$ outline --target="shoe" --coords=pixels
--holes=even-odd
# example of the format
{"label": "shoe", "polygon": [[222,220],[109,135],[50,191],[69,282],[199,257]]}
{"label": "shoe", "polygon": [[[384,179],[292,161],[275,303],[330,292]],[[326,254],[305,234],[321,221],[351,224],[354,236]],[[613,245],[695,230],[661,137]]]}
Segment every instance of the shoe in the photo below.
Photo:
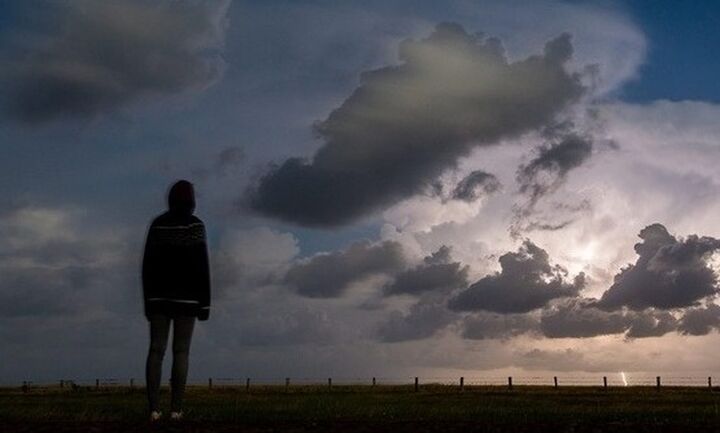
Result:
{"label": "shoe", "polygon": [[176,421],[184,419],[183,418],[183,413],[181,412],[173,412],[175,411],[171,412],[170,417],[172,420],[176,420]]}
{"label": "shoe", "polygon": [[158,411],[152,411],[150,415],[150,420],[151,422],[155,422],[160,420],[162,416],[162,412]]}

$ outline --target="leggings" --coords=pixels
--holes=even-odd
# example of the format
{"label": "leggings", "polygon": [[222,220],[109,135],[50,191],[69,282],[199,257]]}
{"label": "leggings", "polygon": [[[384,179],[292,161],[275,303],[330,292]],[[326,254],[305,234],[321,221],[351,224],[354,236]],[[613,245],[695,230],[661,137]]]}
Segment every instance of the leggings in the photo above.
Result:
{"label": "leggings", "polygon": [[188,372],[189,352],[192,335],[196,317],[170,317],[165,315],[155,314],[149,317],[150,329],[150,345],[146,363],[146,382],[149,407],[151,411],[159,411],[159,395],[162,373],[162,363],[168,340],[171,320],[173,324],[173,340],[172,345],[173,355],[171,385],[171,411],[180,412],[182,407],[184,391]]}

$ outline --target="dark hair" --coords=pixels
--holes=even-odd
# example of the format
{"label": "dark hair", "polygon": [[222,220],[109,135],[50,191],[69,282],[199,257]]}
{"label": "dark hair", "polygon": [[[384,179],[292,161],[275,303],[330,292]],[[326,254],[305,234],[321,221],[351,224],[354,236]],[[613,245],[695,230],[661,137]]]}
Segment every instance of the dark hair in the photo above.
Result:
{"label": "dark hair", "polygon": [[192,214],[195,208],[195,197],[193,184],[186,180],[179,180],[172,185],[168,194],[168,206],[170,210],[183,213],[188,213]]}

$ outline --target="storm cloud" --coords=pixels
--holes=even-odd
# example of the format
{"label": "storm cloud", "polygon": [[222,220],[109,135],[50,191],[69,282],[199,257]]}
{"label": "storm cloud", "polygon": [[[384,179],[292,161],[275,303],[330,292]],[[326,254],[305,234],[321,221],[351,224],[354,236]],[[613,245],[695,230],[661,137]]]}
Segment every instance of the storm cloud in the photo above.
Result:
{"label": "storm cloud", "polygon": [[652,310],[639,313],[635,313],[627,333],[626,338],[636,338],[657,337],[662,336],[670,332],[678,330],[678,320],[670,312],[664,311],[653,311]]}
{"label": "storm cloud", "polygon": [[631,310],[605,311],[596,307],[595,299],[578,298],[559,303],[543,311],[540,322],[540,329],[543,335],[549,338],[587,338],[604,335],[625,334],[627,338],[641,338],[661,336],[677,329],[677,321],[671,313],[664,311],[648,310],[637,312]]}
{"label": "storm cloud", "polygon": [[532,202],[536,201],[542,196],[554,191],[565,179],[569,171],[579,166],[592,155],[592,142],[589,138],[576,134],[568,134],[558,141],[538,148],[538,155],[527,164],[520,167],[517,174],[517,180],[520,186],[520,192],[529,195]]}
{"label": "storm cloud", "polygon": [[720,329],[720,306],[713,304],[709,304],[704,307],[687,309],[680,321],[678,329],[682,334],[691,335],[705,335],[714,330]]}
{"label": "storm cloud", "polygon": [[461,334],[463,338],[475,340],[494,339],[507,339],[530,332],[537,332],[539,324],[537,318],[527,314],[501,314],[481,312],[467,317],[463,320]]}
{"label": "storm cloud", "polygon": [[717,293],[717,275],[707,263],[708,258],[720,248],[720,240],[711,237],[692,235],[683,240],[670,235],[663,225],[656,223],[641,229],[639,236],[643,241],[633,247],[639,256],[635,264],[631,264],[621,270],[615,277],[613,285],[604,293],[598,303],[598,307],[609,310],[625,306],[637,310],[641,310],[650,307],[666,309],[692,306],[702,299]]}
{"label": "storm cloud", "polygon": [[316,255],[305,261],[293,265],[285,275],[284,282],[294,288],[298,294],[309,297],[318,298],[329,298],[341,296],[350,284],[372,275],[385,273],[394,274],[400,271],[406,265],[401,245],[397,242],[387,241],[377,244],[361,241],[353,244],[344,250]]}
{"label": "storm cloud", "polygon": [[430,256],[425,257],[422,264],[398,274],[393,282],[385,286],[384,291],[386,295],[409,294],[418,294],[431,291],[446,293],[455,289],[465,287],[467,283],[468,266],[464,266],[459,262],[451,262],[450,247],[443,246]]}
{"label": "storm cloud", "polygon": [[543,334],[550,338],[584,338],[602,335],[624,333],[629,325],[629,318],[621,312],[606,312],[590,306],[592,300],[573,299],[544,311],[540,321],[540,328]]}
{"label": "storm cloud", "polygon": [[111,111],[123,105],[149,97],[177,94],[189,90],[202,90],[221,78],[225,66],[220,54],[224,38],[228,0],[198,2],[184,1],[143,2],[138,0],[122,2],[77,1],[51,5],[57,20],[40,43],[24,47],[17,56],[5,60],[7,67],[2,79],[10,94],[7,110],[11,116],[24,122],[37,123],[67,116],[90,116]]}
{"label": "storm cloud", "polygon": [[611,312],[604,311],[592,306],[594,300],[583,298],[574,298],[556,303],[543,309],[540,315],[534,314],[501,314],[482,312],[471,315],[462,320],[462,338],[478,340],[487,339],[509,339],[524,334],[554,339],[563,338],[590,338],[599,336],[624,334],[627,339],[658,337],[677,330],[678,322],[672,314],[666,311],[648,310],[641,312],[627,310]]}
{"label": "storm cloud", "polygon": [[500,189],[501,185],[497,177],[481,170],[477,170],[470,173],[457,184],[452,193],[452,198],[468,202],[473,202],[486,195],[492,194]]}
{"label": "storm cloud", "polygon": [[501,271],[483,278],[450,300],[448,306],[455,311],[477,311],[481,310],[500,313],[525,313],[543,307],[552,299],[576,296],[585,284],[585,278],[583,273],[578,274],[573,280],[568,280],[566,270],[558,265],[551,266],[547,252],[527,239],[517,252],[508,252],[499,258]]}
{"label": "storm cloud", "polygon": [[[576,132],[565,131],[569,126],[561,125],[554,128],[550,128],[543,134],[550,139],[549,143],[539,147],[536,156],[529,162],[519,167],[516,176],[520,193],[527,197],[526,202],[516,206],[514,210],[514,220],[510,230],[512,236],[519,236],[521,232],[535,230],[547,230],[554,231],[564,228],[572,222],[572,218],[556,221],[527,221],[532,215],[537,213],[536,209],[541,199],[554,192],[565,183],[568,173],[572,170],[580,166],[592,156],[593,142],[590,137]],[[556,220],[561,213],[555,208],[552,218]],[[559,206],[565,206],[565,211],[569,210],[572,206],[560,204]]]}
{"label": "storm cloud", "polygon": [[411,306],[409,312],[404,314],[398,311],[391,312],[387,320],[380,324],[376,332],[377,339],[384,342],[397,342],[423,339],[431,337],[439,331],[447,326],[457,318],[455,314],[448,310],[442,297],[434,296],[422,300]]}
{"label": "storm cloud", "polygon": [[9,209],[0,217],[0,319],[21,318],[67,317],[80,313],[103,311],[127,311],[130,307],[130,300],[138,298],[142,292],[118,291],[107,291],[109,287],[129,287],[127,271],[137,265],[130,260],[128,244],[120,235],[98,230],[89,222],[84,210],[37,207],[29,206]]}
{"label": "storm cloud", "polygon": [[490,145],[554,123],[560,112],[580,98],[584,92],[580,74],[570,73],[564,67],[574,51],[568,33],[547,42],[542,55],[534,55],[516,62],[509,62],[498,39],[469,34],[459,24],[439,24],[428,38],[419,41],[407,40],[398,49],[401,63],[362,73],[360,87],[314,129],[323,143],[311,159],[292,158],[272,167],[246,193],[245,200],[250,207],[265,215],[306,226],[335,226],[345,224],[427,189],[446,170],[454,167],[458,160],[479,145]]}

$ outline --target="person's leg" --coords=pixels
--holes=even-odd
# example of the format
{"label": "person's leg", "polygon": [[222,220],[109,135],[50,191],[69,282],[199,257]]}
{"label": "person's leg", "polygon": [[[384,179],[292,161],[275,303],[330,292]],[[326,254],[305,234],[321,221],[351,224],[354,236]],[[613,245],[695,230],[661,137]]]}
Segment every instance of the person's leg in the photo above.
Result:
{"label": "person's leg", "polygon": [[159,393],[162,375],[162,363],[167,344],[170,326],[170,318],[163,315],[151,315],[149,320],[150,326],[150,343],[149,350],[146,362],[146,385],[149,407],[150,411],[159,411]]}
{"label": "person's leg", "polygon": [[171,411],[181,413],[185,386],[188,372],[190,345],[195,321],[195,317],[178,317],[173,319],[174,324],[173,329],[173,359],[171,385],[172,389]]}

